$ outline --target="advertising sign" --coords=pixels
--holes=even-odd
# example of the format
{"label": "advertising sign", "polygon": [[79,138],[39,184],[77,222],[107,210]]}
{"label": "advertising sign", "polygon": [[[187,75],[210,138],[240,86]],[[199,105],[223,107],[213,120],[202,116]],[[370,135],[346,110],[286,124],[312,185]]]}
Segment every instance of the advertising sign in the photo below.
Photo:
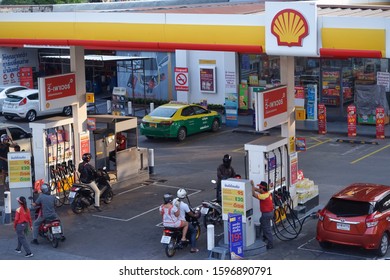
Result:
{"label": "advertising sign", "polygon": [[63,108],[65,106],[70,105],[78,101],[76,94],[76,81],[74,72],[67,74],[59,75],[44,77],[38,79],[39,94],[40,106],[40,110],[59,108]]}
{"label": "advertising sign", "polygon": [[225,97],[225,106],[226,122],[226,126],[233,127],[237,127],[238,125],[238,100],[237,93],[230,93],[226,99]]}
{"label": "advertising sign", "polygon": [[83,155],[85,153],[90,153],[90,142],[89,133],[87,132],[83,132],[81,133],[80,134],[80,154]]}
{"label": "advertising sign", "polygon": [[229,213],[228,216],[229,241],[229,247],[231,256],[231,260],[243,259],[243,234],[242,219],[242,215]]}
{"label": "advertising sign", "polygon": [[248,108],[248,85],[246,84],[240,84],[239,89],[239,108],[245,110],[249,109]]}
{"label": "advertising sign", "polygon": [[188,74],[188,68],[186,67],[175,67],[175,90],[178,91],[189,91]]}
{"label": "advertising sign", "polygon": [[89,118],[91,117],[87,118],[87,128],[89,131],[93,131],[96,130],[96,118]]}
{"label": "advertising sign", "polygon": [[216,67],[214,66],[201,66],[199,71],[200,75],[200,90],[201,92],[210,93],[216,93]]}
{"label": "advertising sign", "polygon": [[388,72],[377,72],[377,85],[381,85],[385,86],[387,92],[390,91],[390,73]]}
{"label": "advertising sign", "polygon": [[259,92],[255,92],[256,114],[257,119],[256,126],[256,130],[260,131],[272,128],[281,124],[287,122],[287,86],[283,86]]}
{"label": "advertising sign", "polygon": [[31,89],[35,88],[34,87],[33,76],[33,72],[32,67],[20,67],[19,71],[20,81],[20,85],[25,86]]}
{"label": "advertising sign", "polygon": [[307,56],[318,56],[317,39],[317,4],[313,1],[309,2],[271,2],[265,1],[265,8],[266,18],[265,27],[266,31],[265,35],[267,39],[266,42],[267,55]]}
{"label": "advertising sign", "polygon": [[326,117],[326,109],[325,105],[321,103],[322,104],[318,104],[318,133],[321,134],[326,134],[327,130]]}
{"label": "advertising sign", "polygon": [[290,166],[291,180],[291,184],[293,185],[299,180],[298,175],[298,156],[296,152],[290,154]]}
{"label": "advertising sign", "polygon": [[7,154],[8,161],[9,183],[10,188],[24,188],[27,186],[31,186],[32,175],[31,168],[31,154],[28,152],[11,152]]}
{"label": "advertising sign", "polygon": [[376,138],[379,139],[384,139],[385,137],[385,112],[383,107],[379,106],[376,109]]}
{"label": "advertising sign", "polygon": [[352,104],[347,107],[347,119],[348,125],[347,123],[348,131],[348,137],[355,137],[357,134],[356,123],[357,119],[356,114],[356,106]]}
{"label": "advertising sign", "polygon": [[295,145],[296,147],[296,151],[306,151],[306,139],[303,137],[296,137],[296,141]]}
{"label": "advertising sign", "polygon": [[87,103],[91,103],[91,104],[95,103],[95,99],[94,94],[93,92],[87,92],[86,95],[86,101]]}

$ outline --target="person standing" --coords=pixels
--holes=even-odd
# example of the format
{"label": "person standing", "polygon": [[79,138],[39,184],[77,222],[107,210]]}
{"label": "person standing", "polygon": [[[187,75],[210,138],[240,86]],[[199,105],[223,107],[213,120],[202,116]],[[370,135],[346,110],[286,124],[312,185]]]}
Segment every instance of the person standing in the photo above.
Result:
{"label": "person standing", "polygon": [[217,171],[217,185],[216,194],[217,202],[221,203],[221,181],[236,176],[235,169],[231,166],[232,158],[229,154],[225,154],[223,158],[223,163],[218,166]]}
{"label": "person standing", "polygon": [[268,184],[263,181],[257,185],[259,188],[255,188],[253,180],[251,180],[252,190],[252,196],[259,200],[260,204],[261,217],[260,220],[260,227],[264,236],[267,241],[267,249],[273,249],[273,236],[271,230],[272,227],[271,222],[273,218],[274,214],[274,206],[273,202],[272,195],[268,190]]}
{"label": "person standing", "polygon": [[16,199],[19,203],[19,207],[16,209],[14,223],[14,228],[17,234],[17,238],[18,242],[17,247],[15,250],[16,253],[21,253],[21,248],[23,245],[23,247],[26,252],[25,258],[31,257],[34,257],[31,251],[28,243],[26,239],[26,232],[32,228],[32,221],[30,211],[27,206],[27,203],[25,197],[21,196]]}
{"label": "person standing", "polygon": [[3,134],[0,138],[0,168],[2,175],[2,179],[0,183],[0,184],[4,185],[6,181],[6,177],[8,176],[8,157],[7,159],[8,154],[10,151],[11,143],[10,145],[10,140],[11,140],[7,134]]}

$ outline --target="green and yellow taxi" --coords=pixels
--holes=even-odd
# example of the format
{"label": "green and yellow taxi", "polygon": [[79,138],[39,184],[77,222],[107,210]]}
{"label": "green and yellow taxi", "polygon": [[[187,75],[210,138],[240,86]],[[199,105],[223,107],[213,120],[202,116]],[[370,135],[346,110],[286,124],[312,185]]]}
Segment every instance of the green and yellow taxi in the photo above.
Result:
{"label": "green and yellow taxi", "polygon": [[221,116],[215,111],[208,110],[196,104],[187,104],[175,102],[171,102],[160,106],[155,109],[143,118],[140,127],[140,133],[148,138],[162,137],[167,138],[176,138],[180,141],[182,141],[189,135],[205,131],[215,131],[219,130],[221,123]]}

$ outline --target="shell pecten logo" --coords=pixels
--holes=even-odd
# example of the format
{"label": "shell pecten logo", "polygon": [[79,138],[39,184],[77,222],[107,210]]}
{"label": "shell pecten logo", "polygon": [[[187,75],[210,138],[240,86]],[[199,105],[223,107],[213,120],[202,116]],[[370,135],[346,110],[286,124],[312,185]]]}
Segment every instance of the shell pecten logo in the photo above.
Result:
{"label": "shell pecten logo", "polygon": [[271,33],[277,38],[278,46],[286,46],[290,47],[295,46],[302,46],[302,42],[303,38],[307,37],[309,33],[308,25],[306,20],[301,13],[295,10],[291,9],[284,9],[276,14],[272,21],[271,26]]}

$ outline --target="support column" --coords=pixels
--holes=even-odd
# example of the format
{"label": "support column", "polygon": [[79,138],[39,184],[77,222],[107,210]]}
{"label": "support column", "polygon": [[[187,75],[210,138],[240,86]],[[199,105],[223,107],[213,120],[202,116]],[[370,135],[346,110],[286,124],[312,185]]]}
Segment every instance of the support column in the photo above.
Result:
{"label": "support column", "polygon": [[75,142],[75,153],[74,157],[76,166],[81,159],[80,150],[80,133],[87,131],[87,127],[86,123],[87,115],[86,91],[85,72],[84,49],[83,47],[75,46],[70,46],[70,60],[71,72],[75,73],[76,77],[76,92],[78,99],[78,104],[72,105],[74,124],[73,123]]}
{"label": "support column", "polygon": [[281,83],[287,85],[287,100],[288,106],[287,110],[288,114],[288,121],[281,126],[281,136],[287,138],[289,141],[293,136],[295,139],[295,127],[294,94],[295,92],[294,85],[295,57],[287,56],[280,56],[280,65]]}

